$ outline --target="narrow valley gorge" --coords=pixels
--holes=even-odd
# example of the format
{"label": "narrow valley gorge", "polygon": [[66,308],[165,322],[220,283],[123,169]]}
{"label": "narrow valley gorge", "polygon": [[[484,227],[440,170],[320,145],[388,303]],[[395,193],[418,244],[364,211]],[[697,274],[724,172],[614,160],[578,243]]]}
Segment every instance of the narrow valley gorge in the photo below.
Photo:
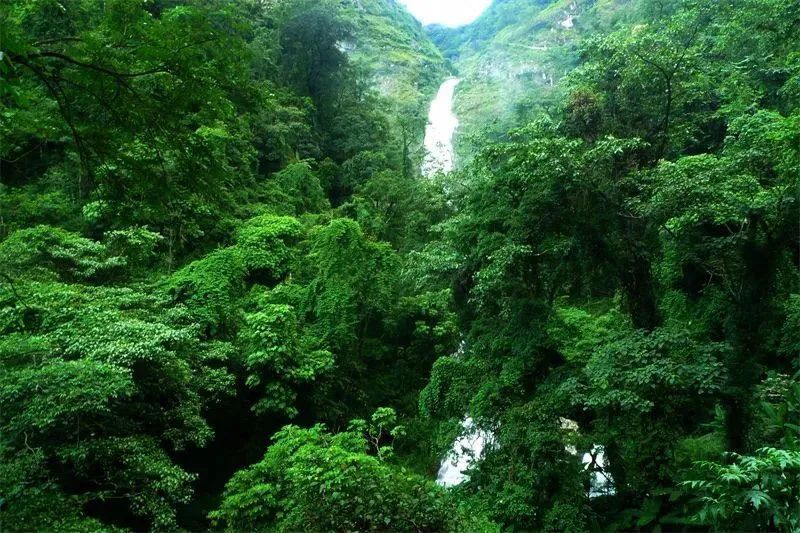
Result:
{"label": "narrow valley gorge", "polygon": [[5,0],[0,7],[0,532],[228,531],[233,532],[800,531],[800,4],[795,0],[162,0]]}

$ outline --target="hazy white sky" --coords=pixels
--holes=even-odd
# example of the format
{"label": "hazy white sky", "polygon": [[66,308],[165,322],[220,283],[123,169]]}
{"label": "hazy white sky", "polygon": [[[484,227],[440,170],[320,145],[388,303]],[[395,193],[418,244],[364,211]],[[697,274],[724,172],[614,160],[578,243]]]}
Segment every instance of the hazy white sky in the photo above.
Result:
{"label": "hazy white sky", "polygon": [[467,24],[474,20],[490,5],[492,0],[400,0],[416,18],[424,24],[431,24],[436,23],[451,26],[459,26]]}

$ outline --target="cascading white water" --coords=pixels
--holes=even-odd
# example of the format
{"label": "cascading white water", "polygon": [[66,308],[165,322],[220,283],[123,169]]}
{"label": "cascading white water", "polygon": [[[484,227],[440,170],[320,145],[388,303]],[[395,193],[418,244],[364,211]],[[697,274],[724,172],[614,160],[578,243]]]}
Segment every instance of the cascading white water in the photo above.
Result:
{"label": "cascading white water", "polygon": [[[494,440],[494,433],[476,426],[472,418],[467,416],[461,422],[461,434],[453,443],[451,449],[441,463],[437,475],[437,484],[444,487],[451,487],[456,486],[467,480],[469,476],[464,473],[472,464],[476,460],[480,459],[487,445],[491,445]],[[450,357],[458,358],[462,357],[466,349],[466,343],[462,339],[455,353]]]}
{"label": "cascading white water", "polygon": [[[451,77],[443,82],[431,104],[424,138],[425,155],[421,169],[422,176],[430,178],[439,173],[446,173],[453,170],[455,158],[454,154],[453,139],[459,122],[453,111],[455,90],[461,79]],[[465,481],[468,477],[464,472],[477,459],[481,457],[485,447],[494,438],[491,433],[476,427],[471,417],[465,417],[461,422],[462,434],[453,444],[451,450],[441,463],[437,478],[438,484],[445,487],[452,487]],[[462,341],[452,357],[460,357],[464,352],[466,344]]]}
{"label": "cascading white water", "polygon": [[491,433],[476,427],[471,417],[467,417],[461,422],[463,434],[454,441],[451,450],[442,462],[437,475],[437,484],[446,487],[456,486],[467,480],[468,476],[464,473],[476,459],[480,458],[486,445],[490,443],[493,437]]}
{"label": "cascading white water", "polygon": [[[454,154],[453,139],[459,122],[453,111],[454,96],[456,87],[461,80],[457,78],[451,78],[443,82],[435,98],[431,104],[424,142],[426,153],[421,170],[423,176],[432,177],[440,172],[448,173],[454,169]],[[455,440],[449,453],[442,461],[437,476],[437,484],[446,487],[456,486],[467,480],[469,476],[464,473],[476,460],[480,459],[487,445],[491,445],[494,440],[494,434],[475,425],[472,417],[465,417],[461,422],[461,435]],[[592,498],[603,495],[614,494],[613,481],[609,474],[605,472],[605,459],[603,447],[595,445],[591,451],[584,454],[581,460],[587,470],[591,470],[591,482],[588,496]],[[579,430],[577,422],[562,418],[562,429],[575,432]],[[457,350],[452,356],[456,358],[463,356],[467,344],[462,340]],[[573,446],[568,446],[566,451],[577,456],[579,451]]]}
{"label": "cascading white water", "polygon": [[431,177],[440,172],[446,173],[453,170],[455,158],[453,144],[453,138],[459,122],[453,111],[454,96],[456,87],[461,80],[457,78],[451,78],[444,81],[440,87],[436,96],[432,102],[430,107],[424,142],[425,148],[425,155],[421,170],[423,176]]}

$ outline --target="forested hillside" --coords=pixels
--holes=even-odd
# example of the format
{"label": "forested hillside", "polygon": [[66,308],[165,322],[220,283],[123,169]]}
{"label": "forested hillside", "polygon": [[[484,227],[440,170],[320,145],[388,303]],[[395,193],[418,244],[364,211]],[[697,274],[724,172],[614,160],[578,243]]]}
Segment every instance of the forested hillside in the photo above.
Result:
{"label": "forested hillside", "polygon": [[399,134],[399,140],[408,163],[404,171],[408,176],[418,167],[423,157],[422,144],[428,105],[442,78],[448,74],[448,66],[439,50],[427,36],[421,24],[415,19],[395,0],[349,0],[353,6],[342,15],[353,24],[352,39],[343,40],[339,48],[346,52],[356,68],[361,70],[367,84],[383,96],[391,128]]}
{"label": "forested hillside", "polygon": [[493,141],[504,139],[508,131],[533,119],[543,113],[552,113],[564,95],[558,92],[557,84],[578,64],[582,39],[594,33],[608,32],[616,24],[640,20],[641,3],[631,0],[495,0],[479,19],[464,28],[428,27],[429,33],[463,80],[456,101],[457,113],[462,123],[457,145],[458,156],[462,163],[469,162],[477,153],[486,139]]}
{"label": "forested hillside", "polygon": [[[346,16],[355,24],[354,40],[345,42],[344,46],[358,62],[363,63],[365,71],[375,77],[378,90],[400,101],[411,99],[426,109],[429,99],[446,71],[445,61],[440,51],[432,41],[426,37],[426,32],[420,23],[415,19],[395,0],[351,0],[353,6]],[[424,97],[424,102],[418,101]]]}
{"label": "forested hillside", "polygon": [[[792,531],[800,529],[800,5],[794,0],[608,0],[586,1],[497,0],[478,22],[460,29],[423,28],[393,0],[5,0],[0,19],[0,531],[531,531],[646,530]],[[426,105],[451,72],[465,78],[455,91],[461,167],[448,175],[420,176]],[[436,483],[439,464],[465,452],[452,445],[477,434],[485,443],[456,487]]]}

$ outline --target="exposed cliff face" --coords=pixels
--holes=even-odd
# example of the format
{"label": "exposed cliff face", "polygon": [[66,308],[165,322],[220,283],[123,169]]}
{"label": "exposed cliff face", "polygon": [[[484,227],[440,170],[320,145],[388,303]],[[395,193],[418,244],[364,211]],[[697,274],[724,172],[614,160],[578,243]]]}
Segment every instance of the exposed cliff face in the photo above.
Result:
{"label": "exposed cliff face", "polygon": [[425,107],[447,72],[446,62],[441,53],[417,20],[396,0],[345,0],[350,6],[350,15],[356,28],[356,42],[342,44],[356,64],[371,71],[375,77],[375,86],[381,94],[394,100]]}

